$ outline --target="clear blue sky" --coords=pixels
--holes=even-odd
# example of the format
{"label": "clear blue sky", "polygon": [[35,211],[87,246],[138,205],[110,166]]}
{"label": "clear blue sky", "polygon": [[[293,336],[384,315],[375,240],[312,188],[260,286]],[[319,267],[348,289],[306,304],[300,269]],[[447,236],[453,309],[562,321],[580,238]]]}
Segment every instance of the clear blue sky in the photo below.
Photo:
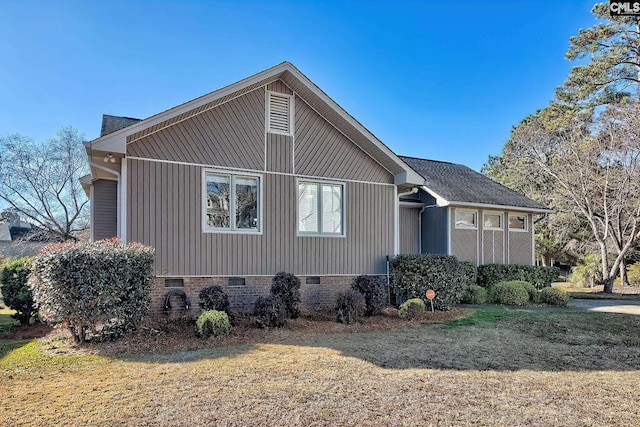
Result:
{"label": "clear blue sky", "polygon": [[54,136],[58,128],[71,124],[92,140],[99,135],[102,113],[144,118],[212,91],[286,60],[291,62],[394,151],[399,154],[462,163],[479,170],[490,154],[499,154],[512,126],[530,113],[547,105],[573,65],[564,58],[570,36],[596,22],[590,12],[593,1],[492,0],[478,1],[218,1],[60,1],[0,0],[0,136],[16,132],[41,140]]}

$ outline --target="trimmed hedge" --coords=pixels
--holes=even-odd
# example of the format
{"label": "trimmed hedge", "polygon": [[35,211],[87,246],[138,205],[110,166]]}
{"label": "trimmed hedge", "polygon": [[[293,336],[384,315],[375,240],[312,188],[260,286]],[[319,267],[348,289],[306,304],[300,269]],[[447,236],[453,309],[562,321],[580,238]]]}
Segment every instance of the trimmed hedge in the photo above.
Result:
{"label": "trimmed hedge", "polygon": [[475,262],[468,261],[460,261],[460,266],[463,273],[465,277],[465,285],[467,286],[476,285],[478,276],[478,268]]}
{"label": "trimmed hedge", "polygon": [[365,301],[365,311],[364,315],[369,316],[379,315],[387,304],[387,287],[386,280],[380,276],[368,275],[361,275],[356,277],[352,280],[351,287],[354,290],[363,294]]}
{"label": "trimmed hedge", "polygon": [[422,254],[424,255],[401,255],[394,257],[391,261],[391,282],[392,288],[398,300],[403,301],[413,298],[421,298],[424,303],[426,290],[431,289],[435,291],[436,295],[433,301],[435,310],[449,310],[454,304],[460,301],[465,282],[465,276],[457,259],[452,256]]}
{"label": "trimmed hedge", "polygon": [[228,335],[232,328],[230,320],[226,312],[217,310],[209,310],[202,313],[197,319],[196,324],[198,336],[205,338],[212,336],[221,336]]}
{"label": "trimmed hedge", "polygon": [[348,324],[353,323],[366,312],[366,305],[365,298],[363,294],[353,289],[349,290],[341,293],[337,295],[335,310],[336,308],[336,320],[341,323]]}
{"label": "trimmed hedge", "polygon": [[233,317],[230,308],[228,297],[220,286],[209,286],[200,290],[199,295],[200,302],[199,303],[200,308],[205,312],[214,310],[218,311],[222,311],[226,313],[230,321],[233,321]]}
{"label": "trimmed hedge", "polygon": [[522,286],[522,282],[517,281],[501,282],[494,285],[490,288],[489,293],[490,300],[498,304],[516,306],[523,306],[527,304],[530,298],[529,294],[524,286]]}
{"label": "trimmed hedge", "polygon": [[124,246],[116,239],[93,242],[67,242],[49,245],[42,249],[34,259],[29,283],[43,319],[50,322],[67,322],[76,342],[83,342],[88,332],[102,338],[114,339],[126,332],[135,329],[136,324],[148,313],[151,300],[150,292],[153,278],[154,249],[134,242]]}
{"label": "trimmed hedge", "polygon": [[10,316],[19,321],[21,325],[28,325],[31,319],[37,312],[32,292],[27,282],[31,271],[31,266],[32,258],[28,257],[23,257],[7,264],[0,272],[0,282],[4,304],[17,312]]}
{"label": "trimmed hedge", "polygon": [[264,328],[269,327],[285,327],[289,314],[286,306],[279,295],[272,294],[265,297],[259,297],[255,302],[253,314],[256,316],[255,323],[258,327]]}
{"label": "trimmed hedge", "polygon": [[462,303],[478,305],[484,304],[487,302],[488,294],[486,289],[480,286],[476,285],[470,285],[465,288],[462,295],[461,300]]}
{"label": "trimmed hedge", "polygon": [[406,301],[400,305],[399,310],[399,317],[405,320],[410,320],[418,317],[426,311],[426,306],[423,300],[419,298],[413,298]]}
{"label": "trimmed hedge", "polygon": [[548,287],[543,289],[540,294],[540,301],[547,304],[555,306],[566,307],[569,301],[569,296],[566,292],[561,289],[557,288]]}
{"label": "trimmed hedge", "polygon": [[519,265],[512,264],[488,264],[477,267],[477,284],[483,287],[488,288],[500,282],[517,280],[532,283],[538,290],[550,286],[552,282],[556,281],[559,277],[560,271],[559,267]]}

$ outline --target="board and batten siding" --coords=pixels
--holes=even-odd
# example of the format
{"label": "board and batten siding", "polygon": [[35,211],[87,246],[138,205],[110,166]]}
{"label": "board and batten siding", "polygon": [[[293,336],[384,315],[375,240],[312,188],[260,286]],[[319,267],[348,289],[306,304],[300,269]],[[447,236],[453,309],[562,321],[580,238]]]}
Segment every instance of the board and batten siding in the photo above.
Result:
{"label": "board and batten siding", "polygon": [[533,222],[533,215],[529,214],[527,216],[527,232],[517,231],[509,231],[508,236],[508,254],[510,263],[515,264],[532,265],[535,261],[533,258],[533,237],[532,235],[534,231]]}
{"label": "board and batten siding", "polygon": [[156,274],[167,276],[225,276],[270,275],[283,270],[299,275],[327,275],[381,274],[385,272],[385,257],[393,252],[394,187],[390,185],[345,181],[345,237],[301,237],[296,235],[297,180],[295,176],[265,172],[262,177],[263,205],[262,234],[204,233],[202,227],[202,177],[204,168],[200,166],[129,158],[127,169],[128,194],[127,203],[128,208],[127,231],[128,241],[136,241],[156,248]]}
{"label": "board and batten siding", "polygon": [[93,197],[91,201],[92,205],[91,208],[93,219],[93,228],[92,232],[94,241],[95,240],[117,237],[117,181],[109,180],[97,180],[92,183],[93,189]]}
{"label": "board and batten siding", "polygon": [[400,254],[420,254],[420,230],[419,213],[421,208],[404,207],[400,206]]}
{"label": "board and batten siding", "polygon": [[265,162],[265,93],[264,88],[259,88],[240,97],[148,135],[127,145],[128,156],[221,166],[225,167],[263,170]]}

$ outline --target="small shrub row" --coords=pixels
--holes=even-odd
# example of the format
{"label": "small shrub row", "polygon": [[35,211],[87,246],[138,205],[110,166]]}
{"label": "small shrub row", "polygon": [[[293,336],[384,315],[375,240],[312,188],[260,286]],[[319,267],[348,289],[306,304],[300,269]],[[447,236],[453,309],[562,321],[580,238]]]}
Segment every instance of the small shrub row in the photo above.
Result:
{"label": "small shrub row", "polygon": [[477,284],[488,289],[492,286],[500,282],[517,280],[532,283],[538,290],[550,286],[552,282],[557,281],[561,270],[557,267],[520,265],[512,264],[487,264],[477,267]]}
{"label": "small shrub row", "polygon": [[540,302],[551,305],[555,306],[566,307],[569,301],[569,297],[568,293],[561,289],[557,288],[548,287],[541,290],[539,298]]}
{"label": "small shrub row", "polygon": [[488,294],[486,289],[480,286],[476,285],[468,285],[464,290],[461,299],[462,303],[479,305],[487,303]]}
{"label": "small shrub row", "polygon": [[489,299],[496,304],[515,306],[523,306],[527,304],[531,298],[526,285],[533,286],[529,283],[521,281],[507,281],[505,282],[501,282],[494,285],[489,289]]}

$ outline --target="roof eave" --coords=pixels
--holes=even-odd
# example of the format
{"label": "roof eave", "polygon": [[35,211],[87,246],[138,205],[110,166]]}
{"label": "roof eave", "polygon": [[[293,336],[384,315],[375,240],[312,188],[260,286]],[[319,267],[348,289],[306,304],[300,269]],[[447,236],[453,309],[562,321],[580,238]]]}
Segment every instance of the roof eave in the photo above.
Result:
{"label": "roof eave", "polygon": [[506,205],[490,204],[470,202],[448,201],[442,206],[461,207],[470,207],[491,209],[500,210],[517,211],[521,212],[536,213],[550,213],[555,212],[551,209],[545,208],[538,208]]}

